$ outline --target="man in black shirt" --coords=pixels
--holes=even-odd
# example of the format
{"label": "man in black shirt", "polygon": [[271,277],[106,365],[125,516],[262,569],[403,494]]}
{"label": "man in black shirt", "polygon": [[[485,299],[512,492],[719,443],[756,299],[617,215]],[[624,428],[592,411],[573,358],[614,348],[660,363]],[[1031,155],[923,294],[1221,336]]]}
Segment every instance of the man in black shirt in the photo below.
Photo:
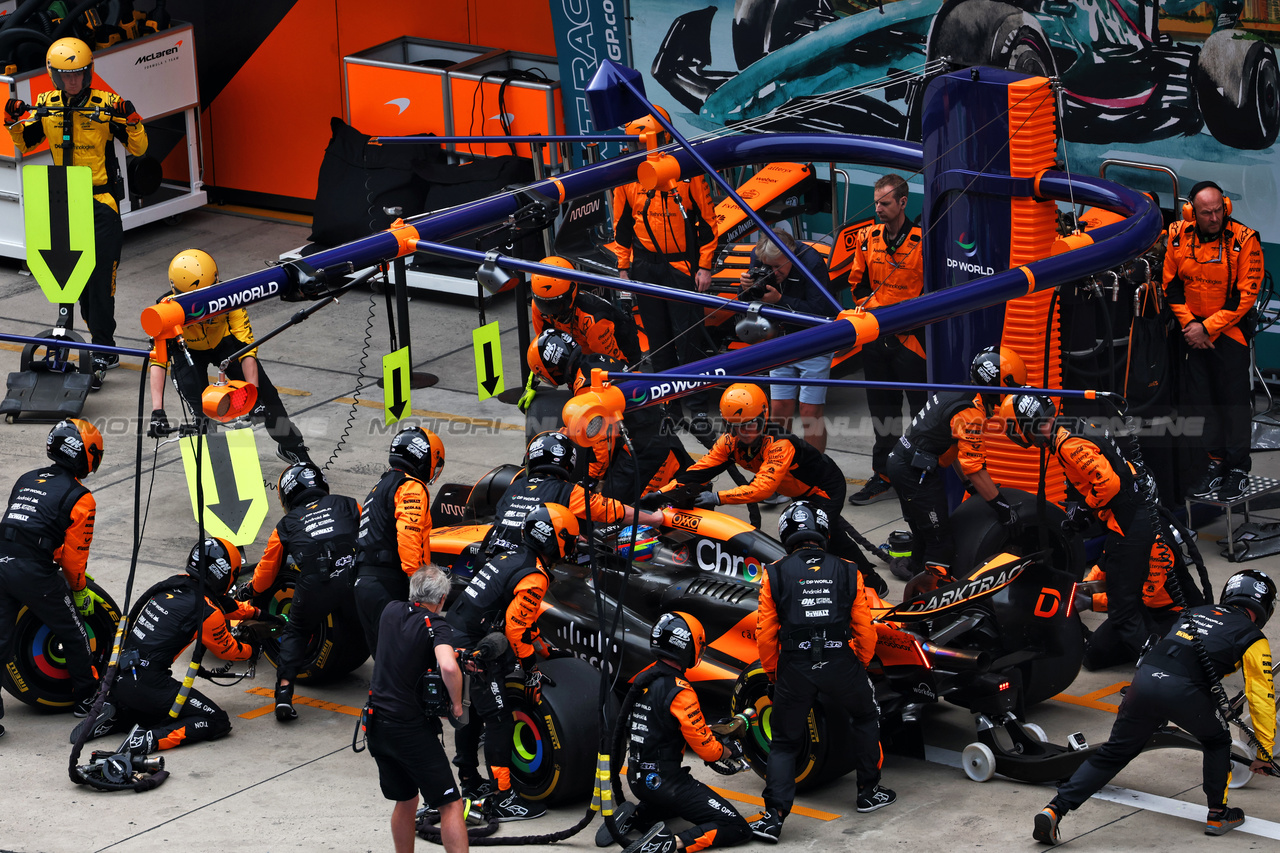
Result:
{"label": "man in black shirt", "polygon": [[377,762],[382,795],[396,802],[390,823],[396,853],[410,853],[414,848],[419,790],[426,804],[440,811],[441,842],[448,853],[464,853],[469,847],[462,802],[441,742],[442,727],[438,717],[425,716],[421,690],[424,674],[433,669],[443,677],[454,718],[462,716],[462,676],[452,644],[452,632],[444,619],[433,619],[442,607],[450,589],[449,577],[439,567],[425,564],[410,579],[409,601],[391,601],[382,612],[378,635],[385,639],[375,660],[370,689],[368,732],[369,750]]}

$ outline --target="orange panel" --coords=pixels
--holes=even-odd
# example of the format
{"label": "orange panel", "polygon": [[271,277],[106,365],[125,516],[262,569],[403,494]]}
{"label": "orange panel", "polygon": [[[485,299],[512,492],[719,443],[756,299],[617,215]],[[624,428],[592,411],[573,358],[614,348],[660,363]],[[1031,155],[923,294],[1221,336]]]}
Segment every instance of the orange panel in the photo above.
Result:
{"label": "orange panel", "polygon": [[[473,43],[489,45],[502,49],[548,55],[556,55],[556,46],[549,3],[514,3],[509,0],[468,0],[470,12]],[[622,7],[622,2],[615,2],[618,9]],[[444,38],[444,36],[430,36],[434,38]]]}
{"label": "orange panel", "polygon": [[213,121],[212,142],[217,153],[217,186],[304,199],[314,198],[318,171],[330,135],[329,117],[342,114],[336,14],[334,0],[299,0],[217,97],[209,109]]}
{"label": "orange panel", "polygon": [[[501,121],[498,96],[502,80],[476,81],[451,77],[454,134],[463,136],[482,135],[499,137],[505,135]],[[550,127],[547,118],[547,90],[523,88],[515,84],[506,86],[503,96],[506,112],[511,116],[510,127],[512,135],[563,133],[563,114],[559,89],[552,90],[556,127]],[[458,150],[485,156],[511,155],[511,149],[505,144],[457,145]],[[516,145],[518,156],[530,157],[530,145]]]}
{"label": "orange panel", "polygon": [[468,20],[468,2],[406,3],[401,0],[335,0],[338,29],[338,57],[348,56],[403,36],[409,36],[464,43],[477,43],[471,36],[471,30]]}
{"label": "orange panel", "polygon": [[445,103],[444,76],[403,68],[390,68],[346,63],[350,111],[350,124],[362,133],[377,136],[391,136],[430,133],[443,136],[447,134]]}

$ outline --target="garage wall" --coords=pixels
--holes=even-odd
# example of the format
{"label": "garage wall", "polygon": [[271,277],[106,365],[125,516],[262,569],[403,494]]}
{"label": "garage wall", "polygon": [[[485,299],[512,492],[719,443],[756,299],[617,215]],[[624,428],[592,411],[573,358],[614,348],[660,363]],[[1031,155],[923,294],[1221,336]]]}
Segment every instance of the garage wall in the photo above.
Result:
{"label": "garage wall", "polygon": [[404,35],[551,55],[555,52],[549,0],[409,0],[221,0],[216,4],[197,0],[172,0],[168,7],[174,18],[194,22],[200,80],[205,161],[204,179],[213,199],[310,212],[318,170],[329,135],[329,118],[341,115],[341,58]]}

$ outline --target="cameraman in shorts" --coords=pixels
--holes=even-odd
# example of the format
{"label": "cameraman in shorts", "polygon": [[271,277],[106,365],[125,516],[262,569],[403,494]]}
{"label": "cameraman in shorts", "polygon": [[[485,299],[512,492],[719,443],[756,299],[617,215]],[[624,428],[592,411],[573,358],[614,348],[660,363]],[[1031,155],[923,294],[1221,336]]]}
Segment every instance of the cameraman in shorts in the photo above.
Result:
{"label": "cameraman in shorts", "polygon": [[[469,847],[462,801],[442,744],[442,727],[439,717],[423,702],[428,694],[438,695],[441,680],[446,691],[450,714],[456,719],[462,716],[462,676],[452,644],[453,633],[443,618],[436,618],[450,590],[449,576],[436,565],[424,564],[409,578],[409,601],[393,601],[386,606],[380,619],[379,636],[388,640],[380,644],[372,676],[367,717],[368,748],[377,763],[382,794],[395,802],[390,825],[396,853],[410,853],[414,849],[419,791],[427,805],[439,810],[441,841],[447,853],[465,853]],[[429,673],[439,674],[432,691],[424,676]]]}

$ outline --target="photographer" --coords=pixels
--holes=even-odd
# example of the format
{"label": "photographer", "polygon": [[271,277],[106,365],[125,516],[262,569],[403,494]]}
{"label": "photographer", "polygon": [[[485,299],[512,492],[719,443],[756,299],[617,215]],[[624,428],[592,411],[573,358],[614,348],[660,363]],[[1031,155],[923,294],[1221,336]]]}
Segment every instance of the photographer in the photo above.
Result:
{"label": "photographer", "polygon": [[424,706],[424,673],[435,672],[446,688],[450,714],[455,718],[462,716],[462,676],[452,644],[452,632],[444,619],[433,619],[443,605],[451,587],[448,575],[436,565],[424,564],[409,579],[409,601],[390,601],[381,614],[379,635],[387,639],[375,661],[370,687],[367,729],[369,751],[378,765],[380,788],[385,798],[395,801],[390,825],[396,853],[414,850],[419,790],[426,804],[439,810],[441,841],[447,853],[469,850],[462,802],[441,742],[442,727],[438,716],[428,716],[434,709]]}
{"label": "photographer", "polygon": [[[773,232],[771,237],[763,237],[752,252],[751,267],[741,275],[740,299],[777,305],[797,312],[831,318],[837,314],[830,301],[810,283],[782,252],[777,243],[787,246],[820,283],[826,283],[830,277],[827,268],[818,251],[800,244],[787,232]],[[820,452],[825,452],[826,440],[824,414],[826,386],[772,386],[770,393],[775,421],[786,431],[792,431],[790,421],[795,414],[797,397],[804,439]],[[823,354],[770,370],[770,376],[782,378],[827,379],[830,375],[832,354]]]}

